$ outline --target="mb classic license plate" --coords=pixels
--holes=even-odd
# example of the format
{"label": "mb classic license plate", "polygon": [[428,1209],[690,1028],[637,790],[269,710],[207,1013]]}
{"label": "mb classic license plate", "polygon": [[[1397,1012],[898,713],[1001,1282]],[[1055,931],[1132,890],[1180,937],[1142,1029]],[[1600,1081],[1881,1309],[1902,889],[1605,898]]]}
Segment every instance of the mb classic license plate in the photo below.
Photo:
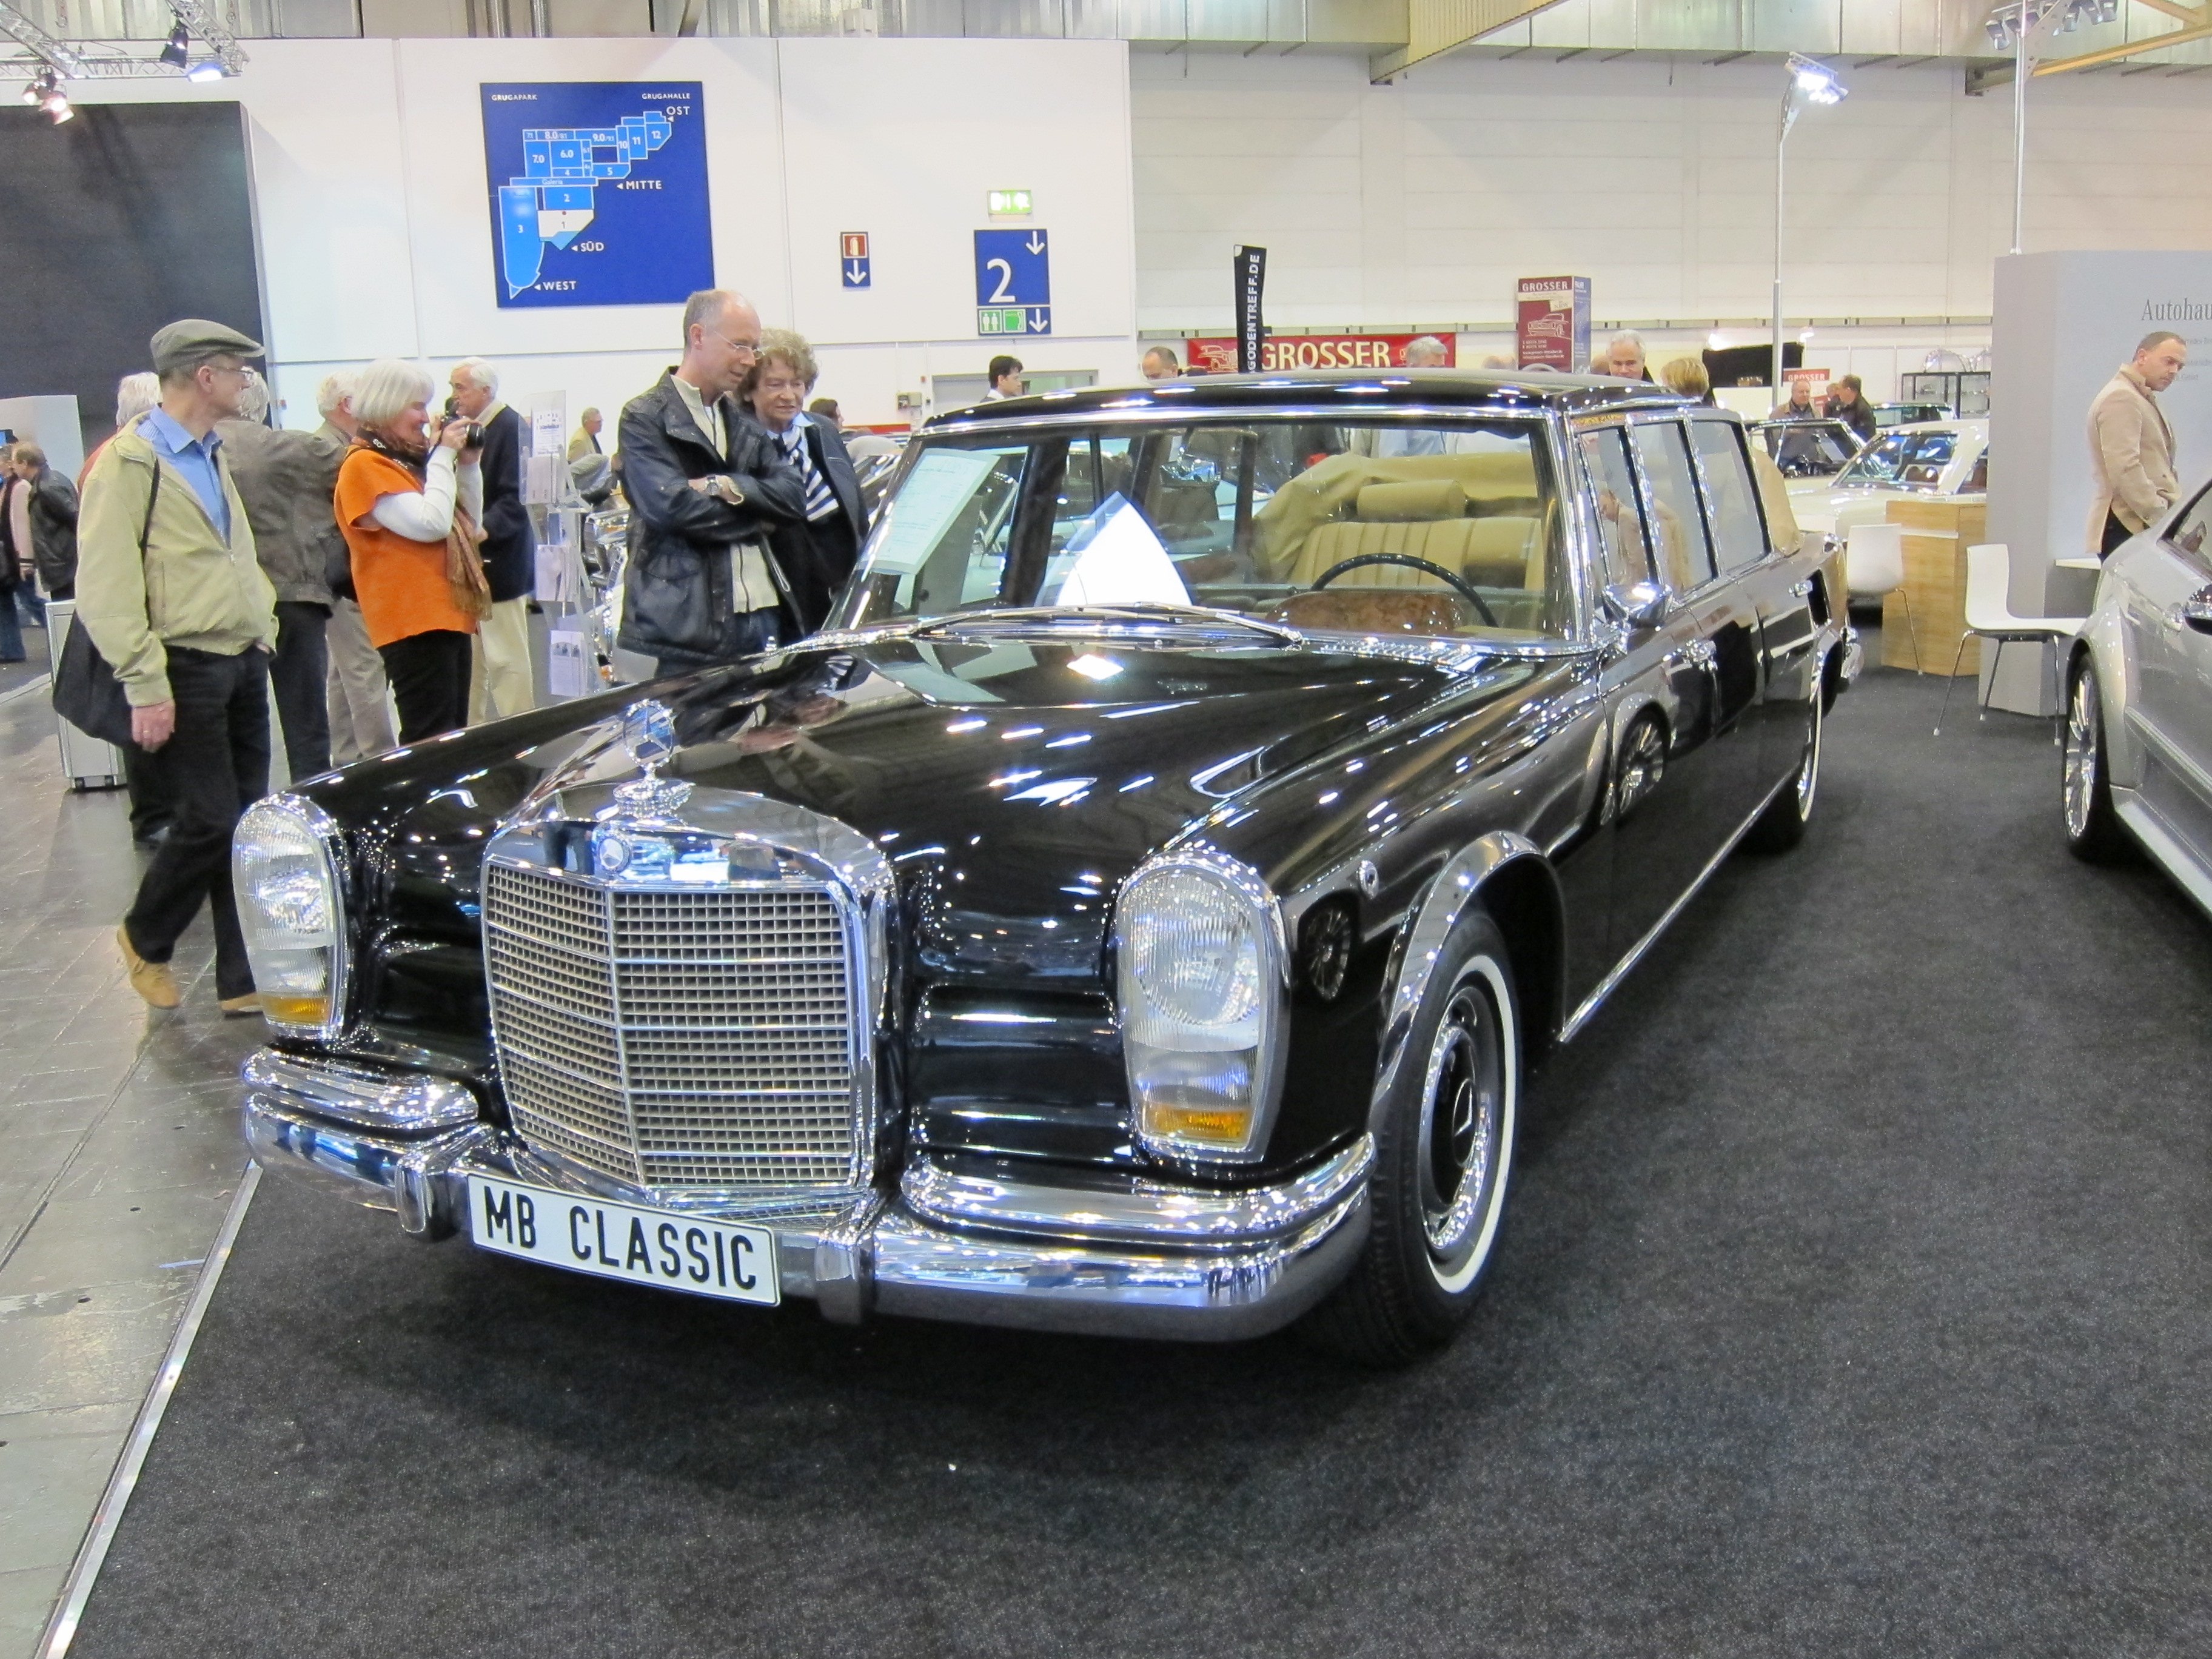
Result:
{"label": "mb classic license plate", "polygon": [[765,1229],[673,1214],[472,1176],[468,1179],[471,1237],[477,1247],[570,1270],[723,1299],[769,1305],[780,1304],[781,1291],[775,1234]]}

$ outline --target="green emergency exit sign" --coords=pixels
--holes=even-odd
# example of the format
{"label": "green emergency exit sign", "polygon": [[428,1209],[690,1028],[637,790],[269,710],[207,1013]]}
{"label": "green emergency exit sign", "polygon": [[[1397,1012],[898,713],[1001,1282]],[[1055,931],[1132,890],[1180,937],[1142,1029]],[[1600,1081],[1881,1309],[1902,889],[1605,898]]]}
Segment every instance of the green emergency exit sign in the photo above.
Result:
{"label": "green emergency exit sign", "polygon": [[1032,191],[1025,190],[994,190],[988,192],[988,214],[995,217],[1030,216],[1034,211]]}

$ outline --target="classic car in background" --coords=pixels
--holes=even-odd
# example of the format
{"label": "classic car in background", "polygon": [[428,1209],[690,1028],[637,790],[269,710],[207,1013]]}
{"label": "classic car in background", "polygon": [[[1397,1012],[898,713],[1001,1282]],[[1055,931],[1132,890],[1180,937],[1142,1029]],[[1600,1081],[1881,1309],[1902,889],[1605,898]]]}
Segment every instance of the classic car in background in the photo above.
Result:
{"label": "classic car in background", "polygon": [[1954,417],[1955,411],[1944,404],[1923,402],[1892,402],[1871,406],[1877,428],[1882,430],[1899,426],[1945,421]]}
{"label": "classic car in background", "polygon": [[747,1303],[810,1297],[833,1320],[883,1313],[1179,1338],[1243,1338],[1307,1316],[1342,1347],[1382,1363],[1445,1340],[1495,1260],[1528,1066],[1577,1032],[1732,847],[1794,843],[1815,802],[1824,712],[1856,665],[1832,561],[1770,532],[1740,422],[1623,381],[1440,372],[1239,376],[1010,400],[939,419],[917,435],[828,631],[762,659],[526,714],[384,756],[252,807],[236,837],[236,887],[273,1036],[246,1067],[244,1132],[256,1158],[397,1214],[404,1229],[577,1271]]}
{"label": "classic car in background", "polygon": [[1858,453],[1862,444],[1856,432],[1844,422],[1820,416],[1780,418],[1757,422],[1749,428],[1786,480],[1826,479],[1838,474]]}
{"label": "classic car in background", "polygon": [[2063,797],[2065,832],[2073,851],[2093,862],[2109,859],[2131,839],[2202,907],[2212,913],[2212,486],[2208,484],[2145,532],[2120,545],[2104,562],[2092,616],[2074,642],[2067,665]]}
{"label": "classic car in background", "polygon": [[1853,524],[1883,522],[1891,500],[1982,497],[1986,494],[1988,423],[1984,419],[1927,422],[1882,431],[1832,478],[1792,483],[1789,491],[1795,516],[1803,529],[1832,533],[1840,542]]}

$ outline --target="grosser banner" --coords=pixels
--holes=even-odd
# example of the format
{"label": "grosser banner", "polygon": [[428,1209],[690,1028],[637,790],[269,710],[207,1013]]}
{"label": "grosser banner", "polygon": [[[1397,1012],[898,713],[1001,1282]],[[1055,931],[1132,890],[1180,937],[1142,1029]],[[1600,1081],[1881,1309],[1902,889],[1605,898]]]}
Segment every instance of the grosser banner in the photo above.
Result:
{"label": "grosser banner", "polygon": [[[1455,336],[1445,333],[1433,336],[1409,334],[1270,335],[1264,341],[1261,359],[1262,371],[1341,368],[1377,368],[1404,367],[1407,346],[1419,338],[1435,338],[1444,349],[1443,368],[1455,365]],[[1185,360],[1192,368],[1208,373],[1237,373],[1237,340],[1231,337],[1206,337],[1187,339]]]}

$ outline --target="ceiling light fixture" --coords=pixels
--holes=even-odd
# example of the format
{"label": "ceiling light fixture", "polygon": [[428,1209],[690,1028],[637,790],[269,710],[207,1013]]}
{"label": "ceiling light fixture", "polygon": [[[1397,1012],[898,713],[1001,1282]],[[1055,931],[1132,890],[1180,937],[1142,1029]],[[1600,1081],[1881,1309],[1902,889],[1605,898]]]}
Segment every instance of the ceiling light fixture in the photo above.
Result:
{"label": "ceiling light fixture", "polygon": [[208,58],[193,65],[185,71],[185,78],[192,82],[204,84],[224,79],[228,72],[218,60]]}
{"label": "ceiling light fixture", "polygon": [[68,97],[50,71],[46,77],[39,102],[40,107],[56,126],[72,118],[75,113]]}
{"label": "ceiling light fixture", "polygon": [[180,71],[186,70],[189,60],[190,34],[185,22],[177,21],[158,57],[160,62]]}

